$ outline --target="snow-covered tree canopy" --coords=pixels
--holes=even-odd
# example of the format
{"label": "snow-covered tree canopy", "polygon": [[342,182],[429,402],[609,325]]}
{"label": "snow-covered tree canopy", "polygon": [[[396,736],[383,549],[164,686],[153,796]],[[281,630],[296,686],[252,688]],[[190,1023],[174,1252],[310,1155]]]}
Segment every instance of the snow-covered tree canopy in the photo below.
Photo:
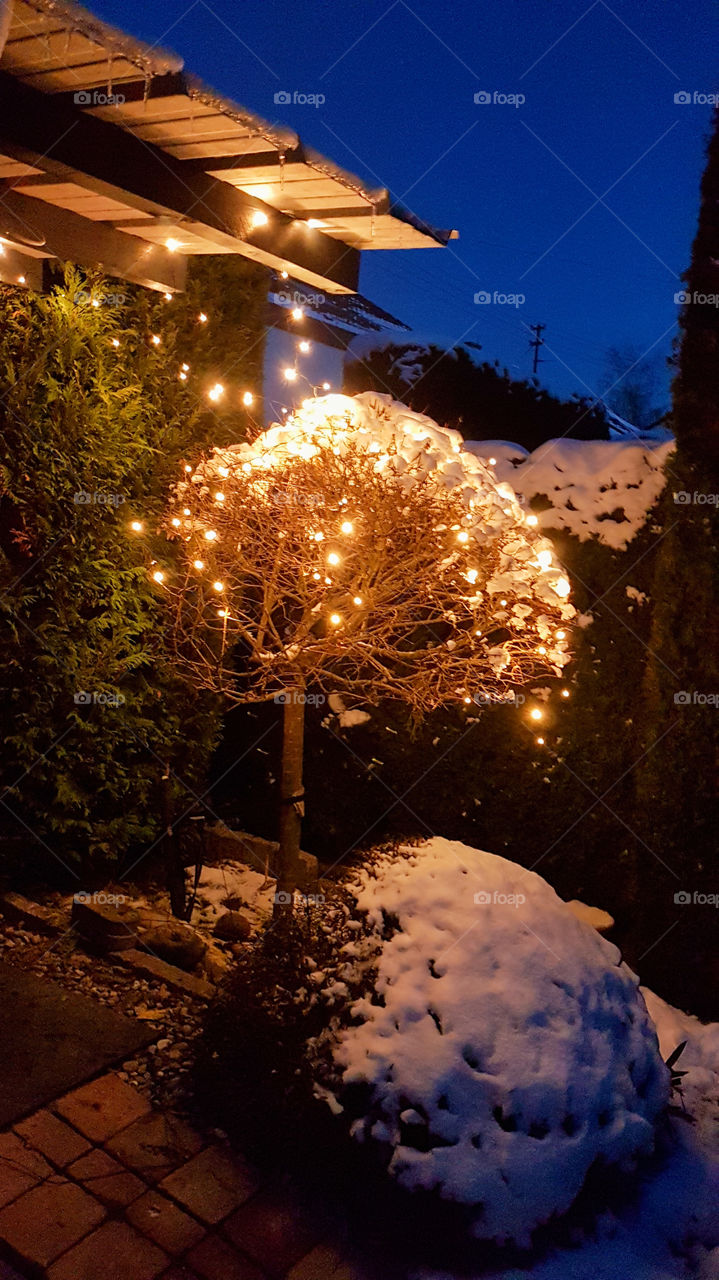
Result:
{"label": "snow-covered tree canopy", "polygon": [[498,484],[487,464],[462,449],[462,437],[384,396],[368,393],[351,398],[335,394],[307,401],[282,424],[274,425],[251,442],[216,450],[176,487],[166,531],[184,542],[181,573],[155,572],[174,605],[178,651],[199,680],[239,701],[257,701],[312,681],[327,689],[371,699],[402,698],[418,715],[442,703],[469,701],[477,694],[561,670],[568,660],[566,627],[575,613],[568,599],[570,587],[547,539],[541,536],[507,484]]}

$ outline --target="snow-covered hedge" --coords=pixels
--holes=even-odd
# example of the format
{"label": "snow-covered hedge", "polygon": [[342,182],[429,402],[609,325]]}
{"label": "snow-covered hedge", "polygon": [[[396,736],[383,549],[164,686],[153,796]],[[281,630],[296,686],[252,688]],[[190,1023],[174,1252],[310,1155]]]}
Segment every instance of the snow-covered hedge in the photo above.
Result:
{"label": "snow-covered hedge", "polygon": [[635,977],[621,961],[619,950],[577,919],[542,878],[505,859],[436,837],[383,858],[361,872],[355,887],[359,913],[366,922],[364,941],[346,945],[347,979],[373,954],[377,968],[373,994],[355,1001],[352,1024],[334,1032],[329,1083],[332,1104],[348,1109],[355,1139],[373,1141],[385,1155],[390,1173],[407,1189],[435,1190],[444,1198],[477,1208],[476,1236],[526,1245],[535,1227],[570,1208],[595,1161],[626,1168],[653,1146],[655,1119],[668,1100],[668,1075]]}

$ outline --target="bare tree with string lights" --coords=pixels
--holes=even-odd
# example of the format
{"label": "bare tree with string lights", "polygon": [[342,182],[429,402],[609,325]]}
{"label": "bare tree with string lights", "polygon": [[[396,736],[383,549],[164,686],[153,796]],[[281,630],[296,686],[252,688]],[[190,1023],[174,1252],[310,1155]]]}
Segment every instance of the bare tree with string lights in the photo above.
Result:
{"label": "bare tree with string lights", "polygon": [[568,599],[570,587],[548,541],[536,530],[536,521],[479,458],[462,450],[462,437],[386,398],[369,393],[352,398],[336,395],[308,400],[286,420],[245,443],[213,452],[176,486],[165,531],[181,543],[179,566],[153,571],[168,598],[180,666],[198,686],[221,692],[234,704],[278,700],[284,704],[278,893],[290,898],[298,882],[301,819],[304,709],[308,688],[344,695],[356,704],[400,699],[416,721],[441,704],[468,703],[561,669],[568,660],[566,626],[575,613]]}

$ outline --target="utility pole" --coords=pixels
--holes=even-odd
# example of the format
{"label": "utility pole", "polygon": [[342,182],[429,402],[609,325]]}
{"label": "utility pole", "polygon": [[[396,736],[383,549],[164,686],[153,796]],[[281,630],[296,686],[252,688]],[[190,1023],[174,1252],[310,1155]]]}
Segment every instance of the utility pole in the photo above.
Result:
{"label": "utility pole", "polygon": [[540,360],[539,353],[540,348],[544,344],[544,340],[541,336],[542,332],[546,329],[546,324],[538,323],[533,325],[529,326],[530,330],[535,336],[529,343],[534,352],[533,361],[533,375],[537,373],[538,364],[543,361]]}

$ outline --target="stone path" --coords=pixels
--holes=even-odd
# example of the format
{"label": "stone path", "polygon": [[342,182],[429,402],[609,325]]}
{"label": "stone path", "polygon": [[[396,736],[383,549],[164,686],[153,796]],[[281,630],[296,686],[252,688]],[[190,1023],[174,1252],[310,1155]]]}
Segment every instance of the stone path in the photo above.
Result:
{"label": "stone path", "polygon": [[153,1109],[144,1096],[110,1072],[67,1094],[0,1134],[0,1256],[0,1278],[15,1274],[52,1280],[281,1280],[370,1280],[366,1273],[329,1239],[330,1225],[301,1207],[284,1184],[264,1185],[256,1169],[219,1142],[203,1138],[178,1117]]}

